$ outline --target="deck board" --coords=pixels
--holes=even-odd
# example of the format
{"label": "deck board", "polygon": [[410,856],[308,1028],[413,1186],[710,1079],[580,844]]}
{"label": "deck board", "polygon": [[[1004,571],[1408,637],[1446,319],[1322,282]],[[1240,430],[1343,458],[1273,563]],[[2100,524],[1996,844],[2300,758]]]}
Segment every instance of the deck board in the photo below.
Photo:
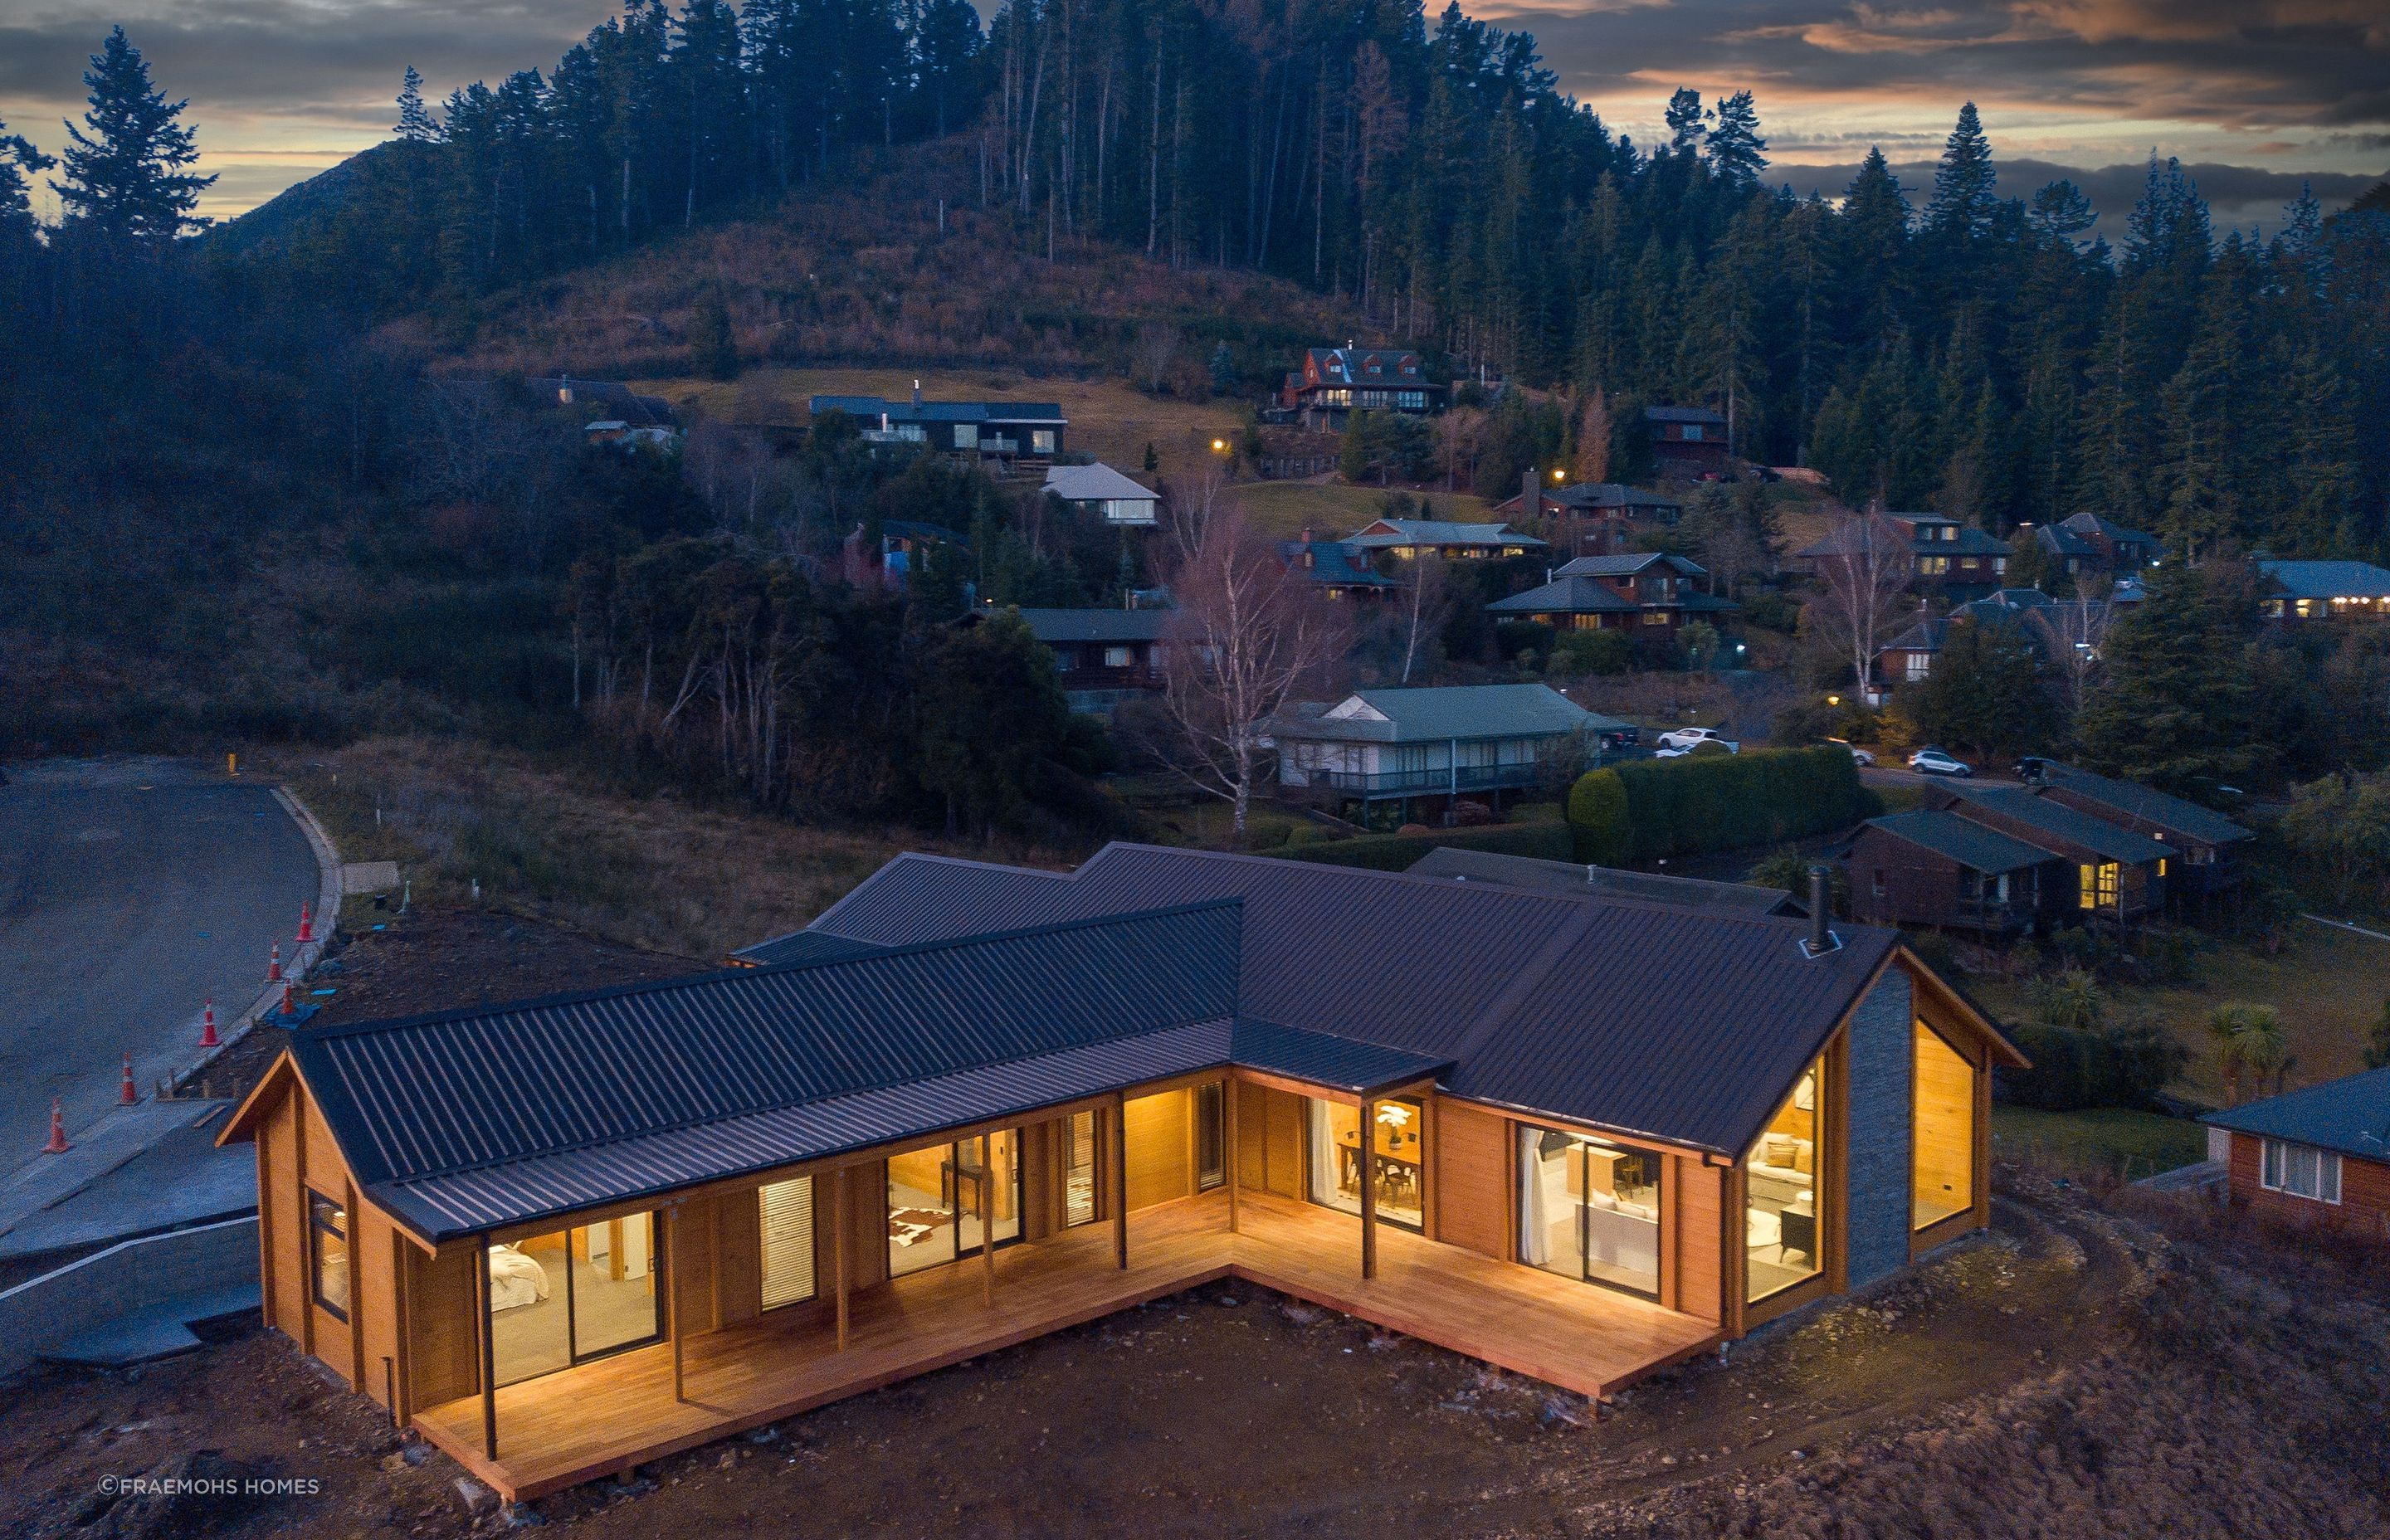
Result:
{"label": "deck board", "polygon": [[1381,1226],[1376,1279],[1360,1279],[1358,1224],[1350,1215],[1249,1190],[1240,1195],[1240,1234],[1229,1235],[1223,1194],[1168,1202],[1131,1215],[1128,1269],[1114,1265],[1109,1224],[998,1251],[993,1305],[983,1302],[978,1264],[941,1267],[852,1295],[849,1350],[839,1354],[829,1327],[771,1317],[690,1338],[685,1346],[685,1403],[673,1400],[671,1346],[656,1344],[504,1388],[498,1393],[499,1459],[482,1454],[481,1399],[469,1397],[418,1412],[414,1422],[429,1439],[512,1501],[544,1495],[1211,1281],[1238,1277],[1589,1396],[1714,1344],[1714,1326],[1636,1299],[1489,1259]]}

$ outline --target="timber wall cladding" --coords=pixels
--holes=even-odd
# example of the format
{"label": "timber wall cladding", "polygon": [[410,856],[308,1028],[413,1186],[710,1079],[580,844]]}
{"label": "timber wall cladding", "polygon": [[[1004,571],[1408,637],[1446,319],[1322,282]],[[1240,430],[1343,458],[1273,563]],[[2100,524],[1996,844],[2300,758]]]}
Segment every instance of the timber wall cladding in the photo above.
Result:
{"label": "timber wall cladding", "polygon": [[480,1382],[476,1315],[480,1305],[474,1288],[477,1253],[471,1242],[453,1242],[430,1257],[406,1243],[411,1329],[407,1365],[411,1387],[409,1403],[416,1407],[435,1405],[477,1392]]}
{"label": "timber wall cladding", "polygon": [[1194,1189],[1190,1141],[1191,1091],[1183,1088],[1127,1100],[1124,1108],[1128,1169],[1128,1207],[1132,1212],[1191,1194]]}
{"label": "timber wall cladding", "polygon": [[1502,1116],[1446,1098],[1437,1099],[1435,1192],[1439,1239],[1497,1260],[1510,1261],[1508,1168],[1509,1121]]}
{"label": "timber wall cladding", "polygon": [[1915,1059],[1915,1189],[1918,1197],[1937,1206],[1973,1207],[1975,1067],[1962,1054],[1920,1020],[1914,1029]]}
{"label": "timber wall cladding", "polygon": [[[298,1194],[296,1232],[301,1247],[296,1273],[312,1327],[311,1353],[354,1385],[353,1349],[349,1324],[315,1302],[312,1267],[313,1232],[307,1193],[316,1193],[345,1206],[348,1202],[349,1181],[344,1162],[311,1097],[294,1093],[289,1099],[298,1108],[302,1144],[301,1165],[304,1188]],[[351,1303],[354,1306],[359,1284],[354,1266],[358,1225],[353,1212],[348,1217]]]}
{"label": "timber wall cladding", "polygon": [[1240,1186],[1298,1200],[1304,1196],[1303,1174],[1304,1107],[1302,1097],[1270,1087],[1240,1082],[1236,1086],[1238,1097],[1238,1168]]}
{"label": "timber wall cladding", "polygon": [[1723,1319],[1722,1308],[1725,1282],[1722,1169],[1709,1165],[1698,1155],[1679,1154],[1670,1157],[1676,1191],[1677,1310],[1714,1323]]}
{"label": "timber wall cladding", "polygon": [[272,1294],[267,1305],[270,1324],[298,1341],[302,1334],[302,1313],[307,1307],[305,1267],[305,1221],[297,1169],[297,1096],[288,1093],[263,1120],[258,1136],[260,1199],[266,1209],[264,1245],[271,1251],[268,1271]]}
{"label": "timber wall cladding", "polygon": [[2262,1139],[2237,1132],[2230,1135],[2229,1177],[2231,1193],[2249,1204],[2252,1212],[2272,1220],[2294,1226],[2329,1226],[2390,1233],[2390,1164],[2344,1155],[2341,1160],[2341,1203],[2335,1206],[2262,1187]]}

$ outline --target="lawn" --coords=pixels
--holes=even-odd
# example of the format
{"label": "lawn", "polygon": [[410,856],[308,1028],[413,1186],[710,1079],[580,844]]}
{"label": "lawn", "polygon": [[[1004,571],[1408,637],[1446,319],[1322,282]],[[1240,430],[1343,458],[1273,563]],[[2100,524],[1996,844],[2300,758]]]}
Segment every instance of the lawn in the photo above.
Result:
{"label": "lawn", "polygon": [[1391,492],[1429,503],[1428,517],[1463,521],[1484,521],[1486,503],[1477,496],[1432,491],[1421,494],[1373,487],[1295,481],[1238,483],[1231,494],[1253,526],[1279,538],[1297,538],[1307,526],[1321,539],[1336,538],[1354,533],[1377,517]]}
{"label": "lawn", "polygon": [[2205,1159],[2204,1126],[2188,1120],[2128,1109],[2106,1108],[2061,1112],[1998,1104],[1992,1109],[1992,1127],[1996,1158],[2026,1155],[2059,1165],[2103,1168],[2136,1179]]}

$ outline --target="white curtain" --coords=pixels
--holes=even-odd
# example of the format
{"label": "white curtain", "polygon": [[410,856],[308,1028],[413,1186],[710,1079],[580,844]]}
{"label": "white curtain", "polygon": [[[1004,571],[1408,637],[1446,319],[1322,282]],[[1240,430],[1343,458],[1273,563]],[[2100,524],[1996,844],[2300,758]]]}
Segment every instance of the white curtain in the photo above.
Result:
{"label": "white curtain", "polygon": [[1339,1192],[1337,1176],[1339,1157],[1330,1119],[1330,1103],[1318,1098],[1306,1098],[1312,1144],[1312,1158],[1310,1163],[1312,1200],[1326,1206],[1344,1208],[1348,1205]]}
{"label": "white curtain", "polygon": [[1541,1130],[1523,1126],[1520,1128],[1521,1217],[1521,1250],[1523,1262],[1538,1266],[1548,1262],[1548,1235],[1549,1216],[1547,1210],[1545,1164],[1541,1150]]}

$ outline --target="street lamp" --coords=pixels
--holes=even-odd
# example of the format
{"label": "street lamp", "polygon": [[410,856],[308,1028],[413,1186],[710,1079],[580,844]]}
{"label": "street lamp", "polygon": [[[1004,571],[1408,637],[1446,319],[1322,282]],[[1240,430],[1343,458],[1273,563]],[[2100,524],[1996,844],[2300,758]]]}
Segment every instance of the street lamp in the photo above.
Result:
{"label": "street lamp", "polygon": [[1211,442],[1211,448],[1215,453],[1226,453],[1228,447],[1227,440],[1221,437],[1214,437]]}
{"label": "street lamp", "polygon": [[1840,703],[1840,695],[1831,694],[1826,698],[1828,705],[1838,707]]}

